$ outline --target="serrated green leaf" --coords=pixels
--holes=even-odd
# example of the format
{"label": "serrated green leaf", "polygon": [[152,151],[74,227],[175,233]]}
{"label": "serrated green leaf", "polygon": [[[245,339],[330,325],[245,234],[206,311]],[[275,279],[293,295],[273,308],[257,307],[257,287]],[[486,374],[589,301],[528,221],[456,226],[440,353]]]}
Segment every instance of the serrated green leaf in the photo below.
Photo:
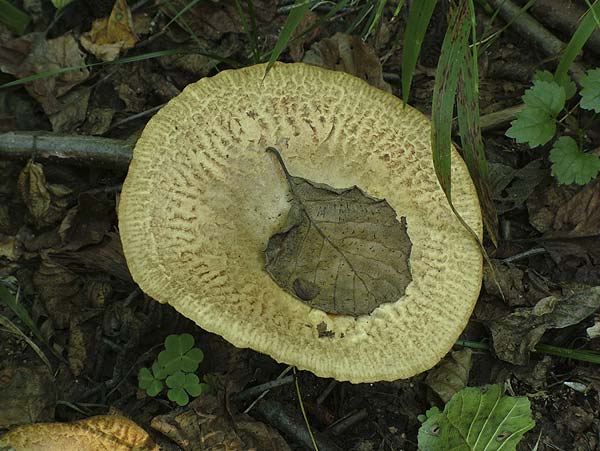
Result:
{"label": "serrated green leaf", "polygon": [[560,111],[564,108],[566,98],[565,89],[557,83],[553,81],[549,82],[548,81],[536,80],[531,88],[527,89],[522,98],[524,102],[527,106],[543,110],[551,117],[556,117]]}
{"label": "serrated green leaf", "polygon": [[519,143],[527,142],[532,148],[545,144],[552,139],[556,131],[556,122],[547,112],[541,109],[537,108],[526,107],[516,115],[516,119],[511,122],[511,127],[506,131],[506,136],[513,138]]}
{"label": "serrated green leaf", "polygon": [[183,388],[185,384],[186,378],[185,373],[182,372],[182,371],[178,371],[166,378],[166,385],[170,388]]}
{"label": "serrated green leaf", "polygon": [[563,136],[556,141],[550,153],[550,160],[552,163],[552,175],[556,177],[560,184],[570,184],[575,183],[584,185],[597,176],[600,171],[600,156],[582,152],[574,139],[567,136]]}
{"label": "serrated green leaf", "polygon": [[585,109],[595,111],[596,113],[600,113],[600,69],[594,69],[588,71],[585,76],[581,80],[582,91],[580,92],[581,98],[580,106]]}
{"label": "serrated green leaf", "polygon": [[176,403],[180,406],[186,406],[189,402],[189,396],[183,388],[173,388],[167,391],[167,395],[170,400]]}
{"label": "serrated green leaf", "polygon": [[482,389],[468,387],[456,393],[446,405],[443,412],[434,407],[426,412],[427,418],[419,430],[418,437],[419,449],[430,451],[445,451],[449,450],[458,451],[514,451],[523,434],[534,427],[535,423],[531,417],[530,403],[526,397],[512,397],[503,395],[501,385],[492,385]]}
{"label": "serrated green leaf", "polygon": [[577,88],[575,83],[571,79],[570,77],[566,76],[560,81],[555,80],[554,75],[550,72],[546,70],[541,71],[537,71],[533,77],[533,81],[555,82],[564,88],[566,96],[566,100],[572,98],[576,93]]}

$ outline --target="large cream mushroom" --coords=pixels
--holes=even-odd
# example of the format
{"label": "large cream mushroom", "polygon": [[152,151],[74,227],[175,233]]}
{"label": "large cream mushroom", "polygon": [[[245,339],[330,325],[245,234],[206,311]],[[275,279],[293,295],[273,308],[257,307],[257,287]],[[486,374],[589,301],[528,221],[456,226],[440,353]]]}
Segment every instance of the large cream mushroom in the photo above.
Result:
{"label": "large cream mushroom", "polygon": [[[223,72],[189,86],[151,119],[137,143],[119,205],[119,225],[125,254],[132,276],[144,291],[158,301],[169,304],[203,328],[220,335],[239,348],[248,347],[321,376],[358,383],[407,378],[432,367],[449,351],[468,321],[481,287],[482,261],[478,245],[452,213],[437,180],[431,158],[429,119],[392,96],[350,75],[303,64],[276,64],[265,78],[265,65]],[[399,217],[405,218],[412,247],[410,253],[410,282],[398,300],[383,303],[369,313],[356,316],[327,313],[284,291],[265,269],[265,250],[271,236],[283,227],[290,208],[290,187],[266,147],[277,147],[290,174],[337,188],[359,187],[370,196],[386,200]],[[482,220],[476,192],[463,160],[452,150],[453,202],[465,221],[481,236]]]}

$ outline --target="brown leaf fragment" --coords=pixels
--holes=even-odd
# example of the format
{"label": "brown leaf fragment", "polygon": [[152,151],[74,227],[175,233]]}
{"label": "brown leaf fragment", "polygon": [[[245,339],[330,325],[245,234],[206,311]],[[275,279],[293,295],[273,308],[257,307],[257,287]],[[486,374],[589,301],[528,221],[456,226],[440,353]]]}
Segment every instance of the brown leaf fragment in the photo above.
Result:
{"label": "brown leaf fragment", "polygon": [[381,64],[374,50],[362,41],[359,36],[349,35],[341,33],[336,33],[333,37],[324,39],[314,44],[304,57],[303,62],[314,65],[320,66],[325,68],[349,73],[362,79],[374,86],[387,92],[391,92],[391,88],[389,84],[383,80],[383,73]]}
{"label": "brown leaf fragment", "polygon": [[411,280],[409,258],[412,245],[407,233],[405,219],[397,220],[395,212],[386,201],[372,198],[355,186],[347,189],[337,189],[298,177],[292,176],[288,173],[278,152],[270,147],[277,157],[287,179],[293,199],[284,227],[270,238],[265,252],[266,260],[265,269],[282,288],[311,306],[332,313],[356,316],[368,314],[381,304],[398,300]]}
{"label": "brown leaf fragment", "polygon": [[60,251],[75,250],[91,244],[97,244],[101,242],[110,229],[114,218],[114,207],[113,203],[107,201],[106,196],[99,194],[83,193],[79,195],[78,205],[70,210],[66,215],[61,223],[58,232],[61,238],[63,245]]}
{"label": "brown leaf fragment", "polygon": [[91,31],[82,35],[80,41],[82,46],[88,51],[103,61],[113,61],[119,56],[122,51],[134,47],[137,41],[137,36],[135,35],[132,15],[126,0],[117,0],[114,5],[113,9],[109,18],[99,19],[93,22]]}
{"label": "brown leaf fragment", "polygon": [[37,367],[11,367],[5,368],[0,371],[0,415],[0,430],[37,421],[48,421],[54,417],[54,409],[56,401],[55,385],[47,366]]}
{"label": "brown leaf fragment", "polygon": [[[32,33],[17,39],[0,45],[0,70],[11,74],[20,79],[32,75],[61,69],[69,67],[76,67],[85,65],[84,54],[80,49],[75,39],[70,33],[54,39],[46,40],[43,33]],[[62,106],[58,99],[63,96],[75,86],[86,80],[90,76],[87,68],[83,67],[79,69],[64,72],[52,77],[44,77],[26,84],[26,88],[30,95],[41,104],[45,112],[49,115],[59,112]]]}
{"label": "brown leaf fragment", "polygon": [[569,237],[577,237],[596,236],[600,235],[600,178],[597,178],[595,181],[585,186],[569,200],[561,205],[557,211],[552,227],[554,231],[567,232]]}
{"label": "brown leaf fragment", "polygon": [[444,403],[448,402],[455,393],[465,387],[467,384],[472,362],[472,353],[470,349],[466,348],[459,351],[455,351],[445,357],[441,363],[428,373],[425,382],[440,398]]}
{"label": "brown leaf fragment", "polygon": [[215,395],[206,395],[195,399],[184,411],[179,410],[169,414],[156,417],[151,421],[151,426],[173,440],[185,451],[290,451],[289,447],[276,430],[245,415],[238,415],[233,418],[229,417]]}
{"label": "brown leaf fragment", "polygon": [[54,224],[64,216],[68,203],[68,195],[72,192],[69,188],[62,185],[54,185],[47,183],[42,164],[34,163],[31,159],[20,174],[18,180],[18,186],[21,197],[26,205],[32,218],[33,223],[38,228]]}
{"label": "brown leaf fragment", "polygon": [[600,306],[600,287],[592,287],[579,290],[559,298],[552,296],[547,297],[541,300],[532,308],[522,308],[500,319],[488,319],[487,323],[492,335],[494,348],[499,358],[510,363],[521,365],[526,364],[529,360],[529,355],[535,348],[545,331],[549,329],[561,329],[578,323],[594,313]]}
{"label": "brown leaf fragment", "polygon": [[17,450],[73,451],[110,451],[159,451],[158,447],[145,430],[132,421],[124,417],[116,415],[102,415],[68,423],[45,423],[33,424],[16,428],[0,438],[0,446],[10,446]]}

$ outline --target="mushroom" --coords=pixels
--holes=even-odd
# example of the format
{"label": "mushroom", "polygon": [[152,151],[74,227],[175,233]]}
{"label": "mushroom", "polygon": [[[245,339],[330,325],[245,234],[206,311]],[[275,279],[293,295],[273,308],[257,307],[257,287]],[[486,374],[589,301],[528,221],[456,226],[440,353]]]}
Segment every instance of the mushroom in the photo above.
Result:
{"label": "mushroom", "polygon": [[[449,351],[468,321],[482,285],[482,258],[477,243],[453,214],[436,177],[431,156],[429,119],[394,96],[373,87],[350,75],[303,64],[277,64],[265,75],[264,64],[220,73],[188,86],[150,120],[136,145],[119,204],[119,225],[125,256],[134,279],[145,292],[161,303],[167,303],[206,330],[217,333],[237,347],[253,349],[317,375],[355,383],[407,378],[431,368]],[[358,315],[328,312],[283,289],[265,269],[265,254],[270,238],[284,228],[293,202],[288,181],[267,147],[278,149],[286,173],[340,190],[358,187],[369,196],[386,201],[405,225],[411,244],[409,264],[410,281],[399,296]],[[467,169],[456,150],[452,149],[453,203],[464,220],[481,237],[482,221],[477,195]]]}

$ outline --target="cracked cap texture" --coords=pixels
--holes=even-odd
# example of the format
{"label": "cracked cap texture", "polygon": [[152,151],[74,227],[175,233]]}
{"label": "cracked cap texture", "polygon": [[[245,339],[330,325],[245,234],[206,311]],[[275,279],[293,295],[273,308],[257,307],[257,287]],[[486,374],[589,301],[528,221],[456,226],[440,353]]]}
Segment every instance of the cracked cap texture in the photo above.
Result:
{"label": "cracked cap texture", "polygon": [[[482,258],[477,244],[452,213],[436,178],[431,156],[429,119],[402,101],[350,75],[303,64],[276,64],[265,78],[265,65],[226,71],[188,86],[150,120],[136,146],[119,204],[119,226],[125,255],[132,275],[143,290],[159,302],[167,303],[208,331],[219,334],[238,348],[248,347],[321,376],[357,383],[407,378],[433,367],[451,348],[466,324],[479,294],[482,276]],[[280,229],[290,208],[289,188],[271,156],[264,150],[271,145],[279,150],[290,173],[337,188],[358,186],[372,196],[386,200],[399,216],[405,216],[412,245],[410,261],[412,280],[399,300],[381,305],[370,314],[354,318],[313,309],[280,288],[264,269],[264,251],[271,235]],[[463,161],[452,148],[453,202],[465,221],[481,236],[482,222],[476,191]]]}

